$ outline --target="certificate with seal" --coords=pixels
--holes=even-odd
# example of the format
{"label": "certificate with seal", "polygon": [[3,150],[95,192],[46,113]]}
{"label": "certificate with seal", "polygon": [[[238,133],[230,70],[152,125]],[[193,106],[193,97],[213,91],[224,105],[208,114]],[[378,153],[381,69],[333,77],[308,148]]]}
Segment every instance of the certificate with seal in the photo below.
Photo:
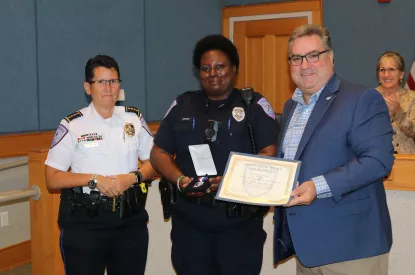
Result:
{"label": "certificate with seal", "polygon": [[232,152],[231,151],[223,177],[216,195],[216,199],[220,200],[247,204],[271,206],[282,205],[287,204],[290,199],[290,194],[297,181],[299,171],[302,162],[255,155]]}

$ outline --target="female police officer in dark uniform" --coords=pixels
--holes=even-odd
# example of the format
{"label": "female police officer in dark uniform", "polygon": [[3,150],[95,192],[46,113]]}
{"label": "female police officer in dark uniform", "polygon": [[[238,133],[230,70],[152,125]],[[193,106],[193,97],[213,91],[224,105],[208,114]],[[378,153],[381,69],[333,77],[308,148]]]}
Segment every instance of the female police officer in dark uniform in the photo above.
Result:
{"label": "female police officer in dark uniform", "polygon": [[[200,40],[196,45],[193,55],[193,63],[200,73],[201,90],[182,94],[174,101],[161,124],[155,139],[150,159],[154,168],[182,191],[172,211],[172,262],[179,275],[196,275],[229,274],[250,275],[259,274],[261,269],[263,248],[266,236],[263,227],[263,215],[268,211],[254,206],[226,203],[214,200],[214,195],[223,174],[230,151],[253,153],[253,144],[260,155],[275,156],[277,136],[279,131],[272,108],[266,99],[256,92],[249,104],[244,101],[241,92],[234,87],[239,61],[237,50],[231,41],[221,35],[210,35]],[[197,177],[188,146],[208,143],[218,174],[208,180],[212,186],[203,192],[194,192],[186,193],[186,186]],[[252,137],[248,129],[248,124],[252,125]]]}

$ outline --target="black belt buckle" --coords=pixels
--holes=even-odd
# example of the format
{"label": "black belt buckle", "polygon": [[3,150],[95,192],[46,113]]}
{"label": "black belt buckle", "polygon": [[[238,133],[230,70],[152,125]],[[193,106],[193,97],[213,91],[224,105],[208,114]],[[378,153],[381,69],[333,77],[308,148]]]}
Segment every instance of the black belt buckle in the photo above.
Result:
{"label": "black belt buckle", "polygon": [[99,209],[109,212],[115,212],[119,211],[120,207],[120,198],[118,197],[112,197],[102,196],[99,203]]}

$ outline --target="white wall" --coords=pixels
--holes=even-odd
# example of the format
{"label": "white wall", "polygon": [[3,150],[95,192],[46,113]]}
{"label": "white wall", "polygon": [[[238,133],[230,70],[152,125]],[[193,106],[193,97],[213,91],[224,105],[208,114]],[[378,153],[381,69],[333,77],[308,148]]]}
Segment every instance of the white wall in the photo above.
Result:
{"label": "white wall", "polygon": [[407,191],[387,191],[387,196],[390,214],[391,215],[393,231],[393,241],[394,241],[390,255],[389,262],[389,275],[411,275],[415,274],[415,239],[414,235],[415,231],[415,192]]}

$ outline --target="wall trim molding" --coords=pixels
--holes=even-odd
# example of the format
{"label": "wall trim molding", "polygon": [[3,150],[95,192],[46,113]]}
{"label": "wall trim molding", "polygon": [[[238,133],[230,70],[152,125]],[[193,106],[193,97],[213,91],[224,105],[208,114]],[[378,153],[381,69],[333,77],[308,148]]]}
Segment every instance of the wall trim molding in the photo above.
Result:
{"label": "wall trim molding", "polygon": [[38,132],[15,134],[10,134],[0,135],[0,158],[5,158],[23,156],[27,156],[29,150],[37,148],[49,148],[54,135],[54,131],[46,131],[42,132]]}
{"label": "wall trim molding", "polygon": [[0,249],[0,272],[6,271],[17,267],[27,263],[31,262],[31,242],[32,241],[28,240],[23,242],[6,247]]}

